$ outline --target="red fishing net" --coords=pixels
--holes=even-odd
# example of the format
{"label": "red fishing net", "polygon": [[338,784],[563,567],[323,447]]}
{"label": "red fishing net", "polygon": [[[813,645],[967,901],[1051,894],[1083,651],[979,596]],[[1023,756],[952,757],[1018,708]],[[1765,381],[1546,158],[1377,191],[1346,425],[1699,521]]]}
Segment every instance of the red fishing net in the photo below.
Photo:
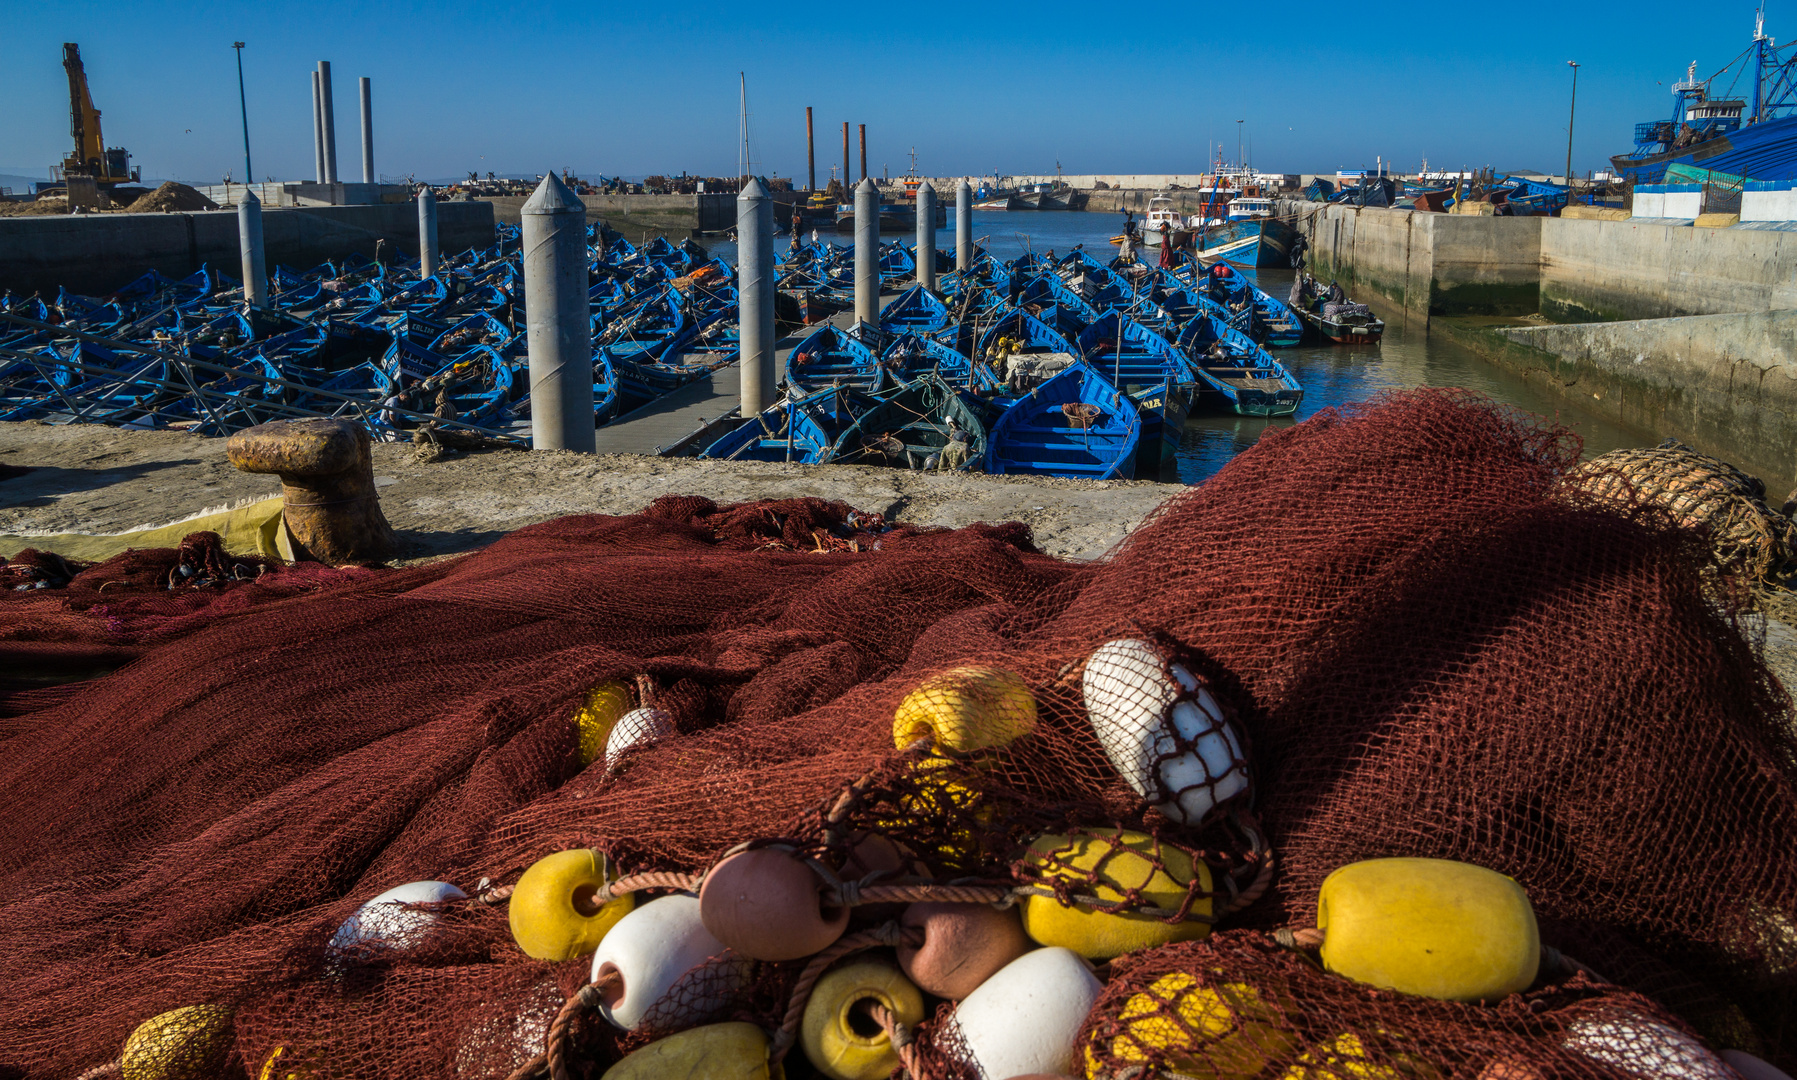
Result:
{"label": "red fishing net", "polygon": [[[827,903],[851,909],[840,954],[892,954],[905,902],[957,888],[970,900],[1120,910],[1210,940],[1164,945],[1098,967],[1108,984],[1086,1024],[1075,1065],[1096,1075],[1169,1065],[1170,1030],[1204,1068],[1206,1013],[1180,1007],[1195,989],[1223,986],[1272,1045],[1248,1076],[1526,1080],[1491,1063],[1521,1057],[1552,1077],[1644,1075],[1608,1047],[1646,1021],[1797,1065],[1797,790],[1789,702],[1737,629],[1695,538],[1647,507],[1626,515],[1583,502],[1559,480],[1577,458],[1573,437],[1453,392],[1414,392],[1270,433],[1211,480],[1171,501],[1102,564],[1068,564],[1037,553],[1020,525],[901,529],[816,499],[722,507],[702,498],[663,498],[641,516],[568,518],[521,530],[468,557],[397,571],[288,570],[209,590],[204,604],[161,586],[9,593],[0,605],[0,656],[15,662],[31,649],[131,650],[114,675],[13,694],[0,736],[0,957],[0,1076],[61,1077],[114,1060],[138,1023],[186,1005],[227,1007],[230,1076],[503,1078],[539,1055],[563,1002],[588,981],[588,960],[529,961],[508,932],[504,888],[551,851],[593,847],[626,872],[702,873],[740,845],[773,846],[816,864]],[[1315,925],[1318,886],[1337,866],[1387,855],[1463,860],[1516,878],[1541,918],[1543,938],[1617,986],[1562,973],[1495,1005],[1459,1005],[1377,991],[1320,972],[1265,931]],[[822,969],[815,956],[745,966],[724,955],[680,982],[642,1030],[620,1034],[590,1012],[571,1012],[567,1050],[587,1076],[646,1040],[702,1019],[749,1019],[783,1043]],[[399,947],[345,954],[332,937],[365,900],[414,880],[452,882],[473,898],[416,909],[426,928]],[[659,738],[584,764],[576,715],[594,689],[615,683],[658,718]],[[911,1060],[942,1076],[969,1068],[951,1022],[926,1021]],[[1162,884],[1134,887],[1107,871],[1111,858],[1149,868]],[[983,717],[981,730],[951,731],[955,715]]]}

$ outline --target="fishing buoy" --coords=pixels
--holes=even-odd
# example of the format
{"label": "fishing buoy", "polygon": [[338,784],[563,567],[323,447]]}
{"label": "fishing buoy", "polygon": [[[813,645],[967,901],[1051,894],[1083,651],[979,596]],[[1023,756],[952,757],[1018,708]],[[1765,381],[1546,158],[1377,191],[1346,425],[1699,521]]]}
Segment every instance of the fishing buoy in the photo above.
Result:
{"label": "fishing buoy", "polygon": [[1320,956],[1328,971],[1368,985],[1431,998],[1468,1002],[1494,1000],[1527,988],[1536,978],[1540,960],[1540,940],[1535,917],[1525,892],[1514,880],[1488,869],[1452,861],[1416,858],[1368,860],[1339,868],[1325,880],[1319,892],[1317,924],[1326,933]]}
{"label": "fishing buoy", "polygon": [[604,1073],[601,1080],[665,1080],[671,1076],[685,1080],[776,1080],[781,1070],[775,1069],[770,1076],[767,1037],[757,1025],[743,1022],[730,1022],[695,1028],[658,1040],[628,1055]]}
{"label": "fishing buoy", "polygon": [[1745,1080],[1792,1080],[1789,1076],[1781,1070],[1757,1057],[1744,1051],[1732,1049],[1724,1049],[1718,1055]]}
{"label": "fishing buoy", "polygon": [[221,1074],[235,1042],[231,1009],[218,1005],[195,1005],[168,1011],[144,1021],[128,1037],[121,1056],[122,1073],[125,1080],[209,1080]]}
{"label": "fishing buoy", "polygon": [[[1200,986],[1197,977],[1185,972],[1174,972],[1157,979],[1147,990],[1128,999],[1117,1017],[1123,1032],[1112,1039],[1108,1049],[1111,1060],[1120,1064],[1158,1060],[1173,1072],[1213,1080],[1244,1080],[1258,1076],[1273,1063],[1288,1058],[1298,1044],[1280,1010],[1253,987],[1240,982],[1219,982]],[[1089,1044],[1085,1053],[1089,1075],[1097,1075],[1104,1067]]]}
{"label": "fishing buoy", "polygon": [[1031,951],[1005,967],[961,1001],[945,1026],[944,1038],[951,1044],[958,1039],[984,1080],[1000,1080],[1032,1073],[1069,1073],[1073,1067],[1076,1036],[1103,988],[1085,961],[1070,949],[1051,947]]}
{"label": "fishing buoy", "polygon": [[257,1080],[317,1080],[318,1074],[315,1063],[302,1061],[298,1055],[291,1054],[285,1045],[277,1045],[272,1049],[264,1060],[257,1074]]}
{"label": "fishing buoy", "polygon": [[887,1032],[867,1011],[870,1004],[882,1005],[907,1027],[918,1025],[924,1016],[922,994],[891,962],[865,958],[830,970],[818,981],[804,1010],[799,1041],[808,1060],[830,1080],[883,1080],[901,1063]]}
{"label": "fishing buoy", "polygon": [[1581,1019],[1569,1024],[1562,1044],[1595,1061],[1646,1080],[1736,1080],[1736,1074],[1726,1062],[1693,1037],[1664,1023],[1636,1014],[1618,1011],[1607,1016]]}
{"label": "fishing buoy", "polygon": [[622,715],[610,729],[605,748],[605,767],[608,771],[615,770],[621,762],[626,752],[634,748],[647,746],[674,733],[675,727],[672,715],[664,710],[652,708],[638,708]]}
{"label": "fishing buoy", "polygon": [[1282,1074],[1280,1080],[1442,1080],[1441,1070],[1429,1063],[1403,1053],[1389,1054],[1384,1061],[1376,1060],[1369,1055],[1361,1039],[1353,1033],[1343,1033],[1332,1040],[1306,1051]]}
{"label": "fishing buoy", "polygon": [[337,929],[330,942],[330,951],[343,952],[362,946],[380,946],[401,949],[414,945],[437,920],[436,913],[418,910],[407,905],[440,903],[467,900],[467,894],[454,885],[439,881],[419,881],[405,884],[383,892],[364,904]]}
{"label": "fishing buoy", "polygon": [[612,731],[622,716],[629,710],[632,698],[630,689],[624,684],[616,681],[601,684],[589,691],[582,707],[576,711],[573,719],[577,734],[577,757],[582,768],[589,765],[605,751]]}
{"label": "fishing buoy", "polygon": [[1032,842],[1024,860],[1027,867],[1041,875],[1076,882],[1074,892],[1086,893],[1105,903],[1120,903],[1134,890],[1145,905],[1176,912],[1186,900],[1189,885],[1195,881],[1199,895],[1192,900],[1187,919],[1172,924],[1152,914],[1105,911],[1078,904],[1066,908],[1053,896],[1027,895],[1021,903],[1023,928],[1032,940],[1044,945],[1064,947],[1090,959],[1106,959],[1144,948],[1207,936],[1210,925],[1193,919],[1212,915],[1212,881],[1209,867],[1177,849],[1160,845],[1147,834],[1105,828],[1075,835],[1043,835]]}
{"label": "fishing buoy", "polygon": [[961,1000],[994,974],[1033,947],[1014,908],[1000,911],[987,904],[967,903],[917,902],[908,906],[901,917],[901,926],[922,930],[925,939],[920,946],[899,945],[897,958],[905,974],[925,992],[950,1000]]}
{"label": "fishing buoy", "polygon": [[1127,784],[1169,818],[1183,824],[1195,825],[1204,821],[1218,806],[1249,791],[1249,773],[1242,741],[1215,698],[1183,666],[1168,663],[1156,647],[1140,638],[1107,642],[1089,657],[1082,675],[1083,697],[1094,731],[1109,760]]}
{"label": "fishing buoy", "polygon": [[834,943],[845,932],[851,913],[848,907],[823,904],[818,875],[795,855],[783,850],[763,847],[729,856],[706,874],[699,900],[704,926],[718,940],[747,958],[766,961],[792,960],[810,956]]}
{"label": "fishing buoy", "polygon": [[583,849],[557,852],[535,862],[519,879],[509,901],[509,924],[514,939],[527,956],[537,960],[563,961],[594,952],[608,931],[634,907],[634,894],[611,898],[608,890],[612,880],[602,856],[594,851]]}
{"label": "fishing buoy", "polygon": [[707,931],[700,917],[700,900],[689,893],[660,897],[624,915],[608,932],[594,954],[590,978],[597,983],[603,975],[615,972],[619,978],[602,992],[598,1010],[613,1025],[628,1030],[636,1028],[682,978],[714,957],[722,958],[681,986],[680,1000],[656,1011],[657,1027],[677,1027],[695,1023],[727,1002],[746,979],[746,967],[741,958],[725,955],[727,947]]}
{"label": "fishing buoy", "polygon": [[1027,685],[1017,675],[1002,669],[986,667],[963,667],[944,671],[925,680],[902,701],[895,715],[893,729],[895,745],[903,749],[920,738],[929,738],[938,750],[959,753],[1008,745],[1034,730],[1037,718],[1036,702]]}

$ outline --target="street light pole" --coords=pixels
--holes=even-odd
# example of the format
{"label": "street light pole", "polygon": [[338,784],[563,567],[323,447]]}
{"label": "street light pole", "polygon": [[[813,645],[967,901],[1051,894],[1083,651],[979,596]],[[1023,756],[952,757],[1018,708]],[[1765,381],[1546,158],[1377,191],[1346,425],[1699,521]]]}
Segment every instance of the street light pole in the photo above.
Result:
{"label": "street light pole", "polygon": [[1572,183],[1571,167],[1573,132],[1573,123],[1576,112],[1576,89],[1577,71],[1580,65],[1575,61],[1567,61],[1568,65],[1572,68],[1572,86],[1571,103],[1569,107],[1568,146],[1567,154],[1565,178],[1567,184],[1569,201]]}
{"label": "street light pole", "polygon": [[245,43],[237,40],[232,46],[236,53],[240,87],[240,108],[242,119],[245,160],[245,184],[254,183],[250,156],[249,135],[247,123],[247,107],[241,58],[241,51]]}
{"label": "street light pole", "polygon": [[1243,162],[1242,157],[1242,127],[1244,120],[1238,118],[1238,169],[1242,166]]}

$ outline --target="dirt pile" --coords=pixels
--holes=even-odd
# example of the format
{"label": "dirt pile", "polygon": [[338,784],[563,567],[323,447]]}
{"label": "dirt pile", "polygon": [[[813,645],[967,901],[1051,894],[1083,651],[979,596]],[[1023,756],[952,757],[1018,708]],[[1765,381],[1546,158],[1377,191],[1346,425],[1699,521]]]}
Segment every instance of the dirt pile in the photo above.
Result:
{"label": "dirt pile", "polygon": [[63,215],[69,212],[68,204],[65,197],[57,196],[41,198],[26,202],[0,202],[0,216],[26,216]]}
{"label": "dirt pile", "polygon": [[172,181],[166,181],[153,191],[132,203],[125,211],[134,213],[175,212],[186,212],[218,209],[218,205],[192,187]]}

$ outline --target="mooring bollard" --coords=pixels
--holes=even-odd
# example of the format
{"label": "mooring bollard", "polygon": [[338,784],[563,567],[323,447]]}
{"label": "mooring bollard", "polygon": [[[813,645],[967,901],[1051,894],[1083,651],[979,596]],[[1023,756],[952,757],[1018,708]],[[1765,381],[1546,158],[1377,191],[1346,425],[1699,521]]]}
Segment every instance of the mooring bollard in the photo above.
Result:
{"label": "mooring bollard", "polygon": [[863,179],[855,189],[854,198],[855,226],[855,312],[857,321],[878,325],[880,282],[878,262],[880,201],[877,186],[869,179]]}
{"label": "mooring bollard", "polygon": [[770,405],[775,376],[776,335],[773,275],[774,261],[774,219],[771,193],[758,177],[750,177],[737,199],[741,416],[748,421]]}
{"label": "mooring bollard", "polygon": [[283,487],[283,515],[288,531],[306,556],[331,566],[366,565],[385,562],[393,553],[395,537],[380,507],[372,468],[371,439],[365,428],[348,421],[320,418],[265,423],[236,433],[227,441],[227,458],[239,471],[279,474]]}
{"label": "mooring bollard", "polygon": [[267,282],[266,263],[260,201],[252,189],[247,188],[238,206],[241,264],[244,286],[245,303],[257,308],[266,307]]}
{"label": "mooring bollard", "polygon": [[917,217],[916,242],[917,281],[924,289],[933,292],[936,288],[935,234],[936,195],[932,186],[926,181],[918,189],[915,208]]}
{"label": "mooring bollard", "polygon": [[964,273],[971,269],[973,259],[972,216],[972,190],[970,185],[964,178],[958,185],[956,193],[956,270]]}
{"label": "mooring bollard", "polygon": [[551,170],[521,210],[527,318],[532,438],[533,449],[563,449],[592,453],[596,447],[593,401],[592,353],[584,203]]}
{"label": "mooring bollard", "polygon": [[417,198],[418,214],[420,273],[421,278],[428,278],[436,275],[439,259],[437,211],[437,200],[431,188],[426,185],[421,188]]}
{"label": "mooring bollard", "polygon": [[371,105],[371,80],[367,77],[360,77],[358,81],[359,93],[363,183],[373,185],[376,181],[373,160],[372,110]]}

